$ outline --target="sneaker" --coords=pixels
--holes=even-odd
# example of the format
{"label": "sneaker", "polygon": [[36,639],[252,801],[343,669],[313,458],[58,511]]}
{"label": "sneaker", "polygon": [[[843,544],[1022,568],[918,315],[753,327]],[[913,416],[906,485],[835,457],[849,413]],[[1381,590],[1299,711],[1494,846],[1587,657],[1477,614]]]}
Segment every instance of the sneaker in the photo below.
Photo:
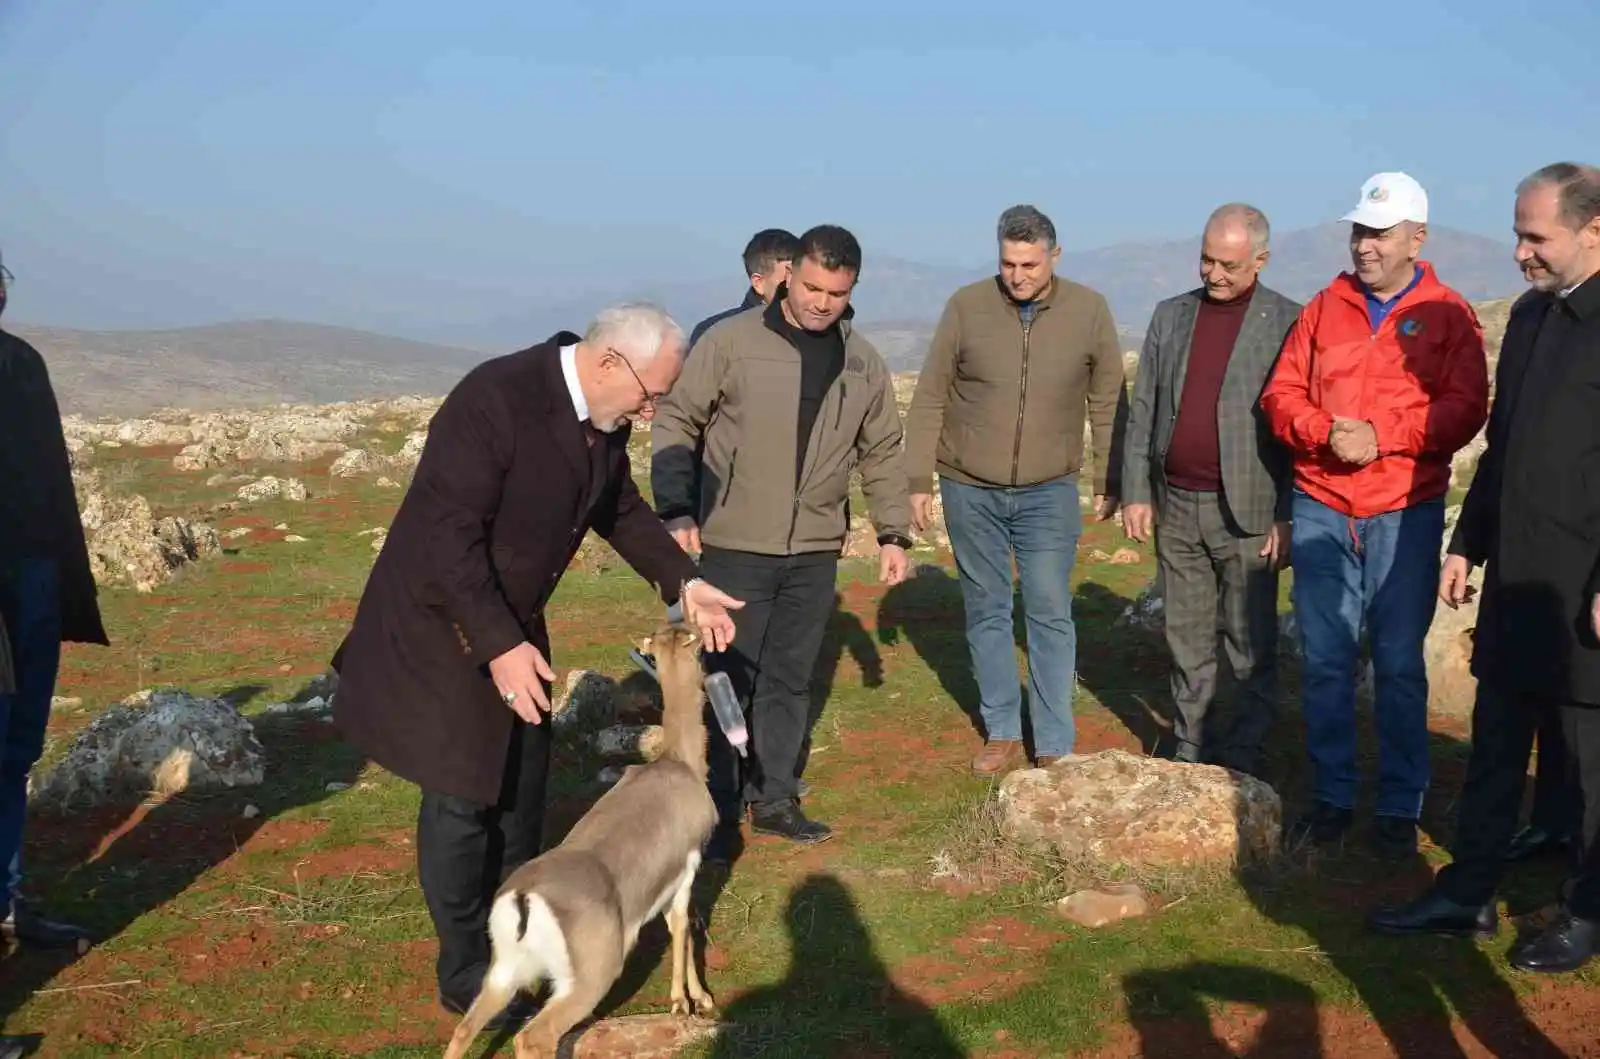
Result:
{"label": "sneaker", "polygon": [[1285,834],[1285,845],[1292,849],[1308,842],[1321,846],[1342,840],[1352,823],[1352,809],[1338,807],[1324,801],[1317,801],[1289,827]]}
{"label": "sneaker", "polygon": [[802,812],[797,802],[789,799],[770,803],[751,805],[751,828],[759,833],[776,835],[802,844],[813,844],[828,840],[834,835],[830,827],[820,822],[809,820]]}
{"label": "sneaker", "polygon": [[1372,821],[1367,837],[1369,846],[1376,855],[1388,859],[1399,859],[1415,854],[1418,849],[1417,825],[1414,820],[1392,816],[1376,816]]}
{"label": "sneaker", "polygon": [[19,897],[13,899],[4,920],[0,920],[0,934],[10,941],[37,948],[75,948],[81,953],[87,951],[89,944],[89,932],[72,924],[46,919],[33,910],[25,900]]}

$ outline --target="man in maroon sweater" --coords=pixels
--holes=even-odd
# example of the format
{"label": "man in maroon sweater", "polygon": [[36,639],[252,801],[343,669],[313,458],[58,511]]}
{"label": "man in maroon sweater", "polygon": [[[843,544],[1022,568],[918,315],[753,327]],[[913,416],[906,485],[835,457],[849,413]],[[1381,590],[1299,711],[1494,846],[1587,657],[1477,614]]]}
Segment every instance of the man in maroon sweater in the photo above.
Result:
{"label": "man in maroon sweater", "polygon": [[[1180,760],[1214,762],[1251,773],[1259,768],[1260,748],[1275,711],[1278,573],[1288,560],[1291,467],[1289,453],[1269,434],[1258,412],[1258,399],[1301,305],[1258,282],[1269,257],[1267,218],[1254,207],[1234,202],[1214,210],[1203,232],[1199,271],[1203,286],[1159,303],[1154,312],[1139,360],[1127,427],[1123,474],[1124,530],[1131,539],[1143,542],[1155,535],[1159,579],[1164,583],[1166,640],[1172,656],[1171,689],[1177,711],[1171,755]],[[1219,601],[1226,648],[1241,691],[1229,724],[1220,723],[1210,710],[1216,688]]]}

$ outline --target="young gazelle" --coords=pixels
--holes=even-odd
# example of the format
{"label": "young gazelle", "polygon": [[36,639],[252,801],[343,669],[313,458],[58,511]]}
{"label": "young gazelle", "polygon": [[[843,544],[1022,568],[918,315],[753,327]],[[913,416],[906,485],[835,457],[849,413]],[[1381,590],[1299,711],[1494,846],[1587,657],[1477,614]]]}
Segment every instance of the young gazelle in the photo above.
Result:
{"label": "young gazelle", "polygon": [[664,701],[663,754],[650,764],[629,767],[622,779],[596,802],[560,844],[516,869],[496,894],[488,920],[493,957],[480,992],[455,1031],[444,1057],[460,1059],[486,1022],[505,1008],[520,989],[535,991],[542,980],[550,980],[553,993],[541,1011],[516,1035],[516,1059],[553,1059],[562,1036],[590,1014],[618,978],[643,926],[664,911],[671,937],[673,1013],[711,1015],[715,1008],[696,971],[690,928],[689,903],[702,849],[717,823],[717,809],[707,789],[703,678],[698,635],[683,625],[665,625],[644,646],[654,657]]}

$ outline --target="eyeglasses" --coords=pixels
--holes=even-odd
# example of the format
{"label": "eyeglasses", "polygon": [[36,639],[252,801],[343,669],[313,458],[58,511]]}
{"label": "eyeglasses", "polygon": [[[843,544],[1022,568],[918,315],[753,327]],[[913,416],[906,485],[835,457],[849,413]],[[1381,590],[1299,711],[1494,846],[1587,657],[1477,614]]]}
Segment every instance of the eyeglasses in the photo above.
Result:
{"label": "eyeglasses", "polygon": [[649,408],[653,410],[657,402],[666,393],[652,393],[645,385],[640,377],[624,355],[613,347],[607,347],[607,351],[613,355],[625,365],[633,376],[640,388],[644,398],[642,408]]}

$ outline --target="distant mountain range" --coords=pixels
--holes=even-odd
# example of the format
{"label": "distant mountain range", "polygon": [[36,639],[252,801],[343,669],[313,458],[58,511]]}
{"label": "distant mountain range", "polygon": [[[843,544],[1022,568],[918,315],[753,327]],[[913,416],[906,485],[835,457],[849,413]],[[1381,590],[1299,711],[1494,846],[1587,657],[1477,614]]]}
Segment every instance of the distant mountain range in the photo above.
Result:
{"label": "distant mountain range", "polygon": [[[404,338],[284,320],[259,320],[162,331],[92,332],[40,327],[10,327],[45,352],[66,410],[90,414],[132,415],[161,406],[218,407],[444,392],[472,365],[488,357],[530,345],[563,328],[581,330],[595,309],[626,298],[650,298],[668,307],[687,327],[743,296],[736,264],[726,282],[669,278],[608,288],[597,285],[589,295],[532,303],[515,312],[468,327],[439,327]],[[917,370],[945,300],[958,286],[993,274],[993,263],[975,263],[970,269],[923,264],[869,252],[855,299],[860,329],[872,338],[895,370]],[[1156,302],[1197,285],[1197,237],[1063,253],[1059,272],[1105,293],[1127,348],[1136,349]],[[1484,237],[1435,226],[1424,253],[1445,281],[1474,301],[1516,295],[1525,287],[1507,245]],[[1334,224],[1276,234],[1264,282],[1303,301],[1348,265],[1347,226]]]}
{"label": "distant mountain range", "polygon": [[259,320],[159,331],[85,331],[6,324],[7,329],[32,343],[45,356],[63,414],[134,416],[165,407],[205,410],[262,406],[284,402],[331,402],[355,398],[444,393],[472,366],[486,358],[484,353],[343,328],[281,320]]}

